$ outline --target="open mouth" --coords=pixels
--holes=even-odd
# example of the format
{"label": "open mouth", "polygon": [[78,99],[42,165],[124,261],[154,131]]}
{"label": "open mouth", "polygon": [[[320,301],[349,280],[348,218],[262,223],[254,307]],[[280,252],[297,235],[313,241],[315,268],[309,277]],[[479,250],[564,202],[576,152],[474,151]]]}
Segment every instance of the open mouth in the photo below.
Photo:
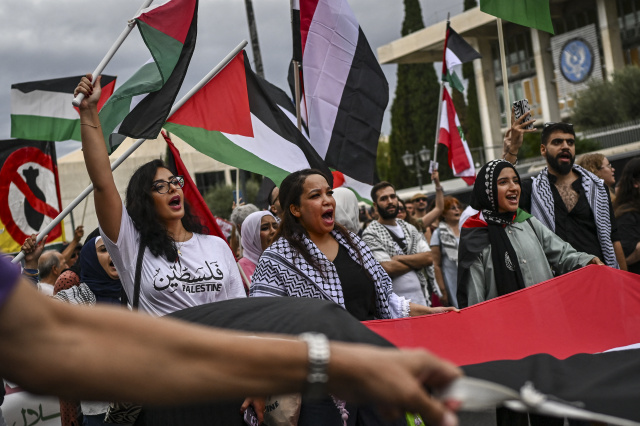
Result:
{"label": "open mouth", "polygon": [[173,208],[180,208],[181,202],[180,196],[175,196],[173,197],[172,197],[169,203],[169,207],[170,206]]}
{"label": "open mouth", "polygon": [[322,219],[327,223],[333,223],[334,218],[333,213],[334,215],[334,211],[333,209],[329,209],[322,214]]}
{"label": "open mouth", "polygon": [[518,195],[516,194],[509,194],[511,195],[507,195],[506,198],[510,203],[517,203],[518,201]]}
{"label": "open mouth", "polygon": [[562,153],[558,154],[558,160],[570,162],[572,158],[572,156],[570,153],[564,152],[566,153]]}

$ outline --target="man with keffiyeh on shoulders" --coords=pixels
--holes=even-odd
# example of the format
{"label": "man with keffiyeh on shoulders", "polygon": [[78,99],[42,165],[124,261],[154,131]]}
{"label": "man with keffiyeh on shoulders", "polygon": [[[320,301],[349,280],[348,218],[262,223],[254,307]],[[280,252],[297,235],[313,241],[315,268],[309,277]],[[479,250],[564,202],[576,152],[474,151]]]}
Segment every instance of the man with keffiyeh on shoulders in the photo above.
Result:
{"label": "man with keffiyeh on shoulders", "polygon": [[[575,164],[575,133],[572,123],[545,123],[542,131],[540,152],[548,164],[536,177],[522,182],[521,208],[529,212],[547,227],[577,250],[597,256],[608,266],[626,270],[626,263],[619,239],[617,226],[608,189],[601,179],[583,168]],[[526,121],[529,115],[525,115],[517,121],[513,120],[511,129],[506,133],[503,158],[516,165],[518,151],[523,141],[523,133],[533,131],[524,128],[534,120]]]}

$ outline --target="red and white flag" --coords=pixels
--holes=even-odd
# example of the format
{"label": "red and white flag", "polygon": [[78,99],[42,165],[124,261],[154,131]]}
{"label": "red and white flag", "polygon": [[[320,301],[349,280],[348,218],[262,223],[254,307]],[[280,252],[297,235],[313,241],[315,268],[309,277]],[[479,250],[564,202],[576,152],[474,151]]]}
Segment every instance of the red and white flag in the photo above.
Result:
{"label": "red and white flag", "polygon": [[443,90],[443,94],[438,143],[445,145],[448,149],[448,159],[449,165],[453,171],[454,176],[462,178],[468,185],[473,185],[475,181],[475,169],[472,157],[451,98],[448,91],[445,86]]}

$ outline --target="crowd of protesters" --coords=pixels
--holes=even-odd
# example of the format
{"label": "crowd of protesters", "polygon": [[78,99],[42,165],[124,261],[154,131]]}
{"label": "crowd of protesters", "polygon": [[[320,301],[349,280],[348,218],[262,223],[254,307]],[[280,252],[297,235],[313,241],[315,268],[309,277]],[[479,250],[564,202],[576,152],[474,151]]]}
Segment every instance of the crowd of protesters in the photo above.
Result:
{"label": "crowd of protesters", "polygon": [[[268,193],[268,205],[262,210],[252,204],[235,205],[230,219],[235,228],[229,241],[209,235],[190,210],[181,189],[185,182],[158,159],[141,166],[130,179],[125,200],[121,200],[113,178],[96,107],[100,94],[100,84],[93,85],[84,77],[75,92],[86,95],[80,107],[83,155],[94,188],[98,227],[81,243],[85,229],[78,227],[71,242],[61,251],[44,250],[46,238],[37,245],[33,234],[21,246],[25,254],[22,280],[42,294],[67,304],[55,305],[38,295],[36,304],[46,310],[72,309],[69,304],[92,306],[91,311],[69,313],[92,324],[102,314],[105,330],[96,330],[90,341],[106,346],[113,333],[122,331],[122,322],[145,316],[128,312],[122,320],[114,310],[102,310],[101,305],[123,306],[157,318],[188,308],[230,299],[252,297],[300,297],[322,299],[338,304],[359,321],[406,317],[453,311],[519,290],[592,263],[640,273],[640,158],[628,162],[617,185],[612,165],[603,154],[584,155],[576,165],[574,128],[568,123],[546,123],[542,131],[540,150],[548,165],[535,177],[522,181],[515,166],[526,128],[533,121],[528,114],[515,121],[505,136],[503,157],[489,162],[479,170],[468,207],[444,191],[437,171],[432,174],[435,194],[416,193],[408,200],[400,200],[392,183],[382,181],[371,188],[371,206],[362,204],[348,188],[331,188],[329,177],[317,170],[307,169],[292,173]],[[329,388],[338,396],[327,394],[312,401],[304,392],[299,411],[299,424],[404,424],[385,420],[366,401],[385,400],[405,409],[412,405],[391,393],[397,382],[390,379],[389,391],[377,394],[364,384],[359,390],[336,379]],[[110,403],[95,402],[95,398],[128,398],[146,402],[163,402],[147,387],[138,393],[80,384],[60,394],[83,400],[79,416],[76,402],[61,399],[62,425],[104,425]],[[272,384],[230,386],[234,395],[248,396],[240,411],[251,406],[260,422],[266,409],[263,397],[278,391],[300,391],[305,379],[299,377],[274,379]],[[232,339],[238,346],[237,336],[197,330],[167,322],[163,327],[143,319],[128,331],[130,344],[144,340],[144,332],[166,328],[157,338],[174,339],[182,332],[208,338]],[[179,350],[159,343],[148,348],[129,348],[134,361],[155,352],[174,360],[189,349],[204,351],[199,339]],[[417,355],[396,351],[392,354],[369,348],[376,361],[398,365],[390,369],[404,378],[420,376],[406,367],[406,357]],[[416,409],[441,424],[456,424],[450,409],[430,399]],[[460,374],[449,365],[425,355],[419,368],[438,368],[443,376],[432,385],[441,386]],[[297,345],[285,350],[268,349],[274,363],[305,359]],[[187,391],[196,400],[224,395],[225,387],[211,388]],[[0,290],[0,318],[16,302]],[[0,350],[0,366],[6,360],[16,362],[15,354]],[[194,384],[186,379],[171,384],[174,390]],[[101,377],[99,356],[96,367],[86,373]],[[142,361],[127,370],[133,381],[136,367],[142,371]],[[166,381],[156,376],[148,382],[162,386]],[[242,424],[242,417],[234,412],[233,424]],[[249,358],[224,361],[252,364]],[[346,344],[345,363],[353,361]],[[255,367],[236,374],[254,374]],[[161,372],[151,369],[145,379]],[[0,336],[7,334],[0,321]],[[222,361],[211,368],[226,368]],[[0,373],[12,375],[9,369],[0,369]],[[1,270],[12,268],[0,262]],[[348,400],[353,393],[363,397]]]}

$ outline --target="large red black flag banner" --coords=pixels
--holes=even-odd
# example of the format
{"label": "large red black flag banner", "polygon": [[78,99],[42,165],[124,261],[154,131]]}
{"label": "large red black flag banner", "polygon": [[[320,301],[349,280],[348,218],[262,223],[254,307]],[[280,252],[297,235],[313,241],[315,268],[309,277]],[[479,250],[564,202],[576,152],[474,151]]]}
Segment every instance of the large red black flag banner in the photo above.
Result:
{"label": "large red black flag banner", "polygon": [[422,347],[463,367],[467,375],[503,384],[519,392],[526,382],[531,382],[536,390],[569,402],[579,402],[583,410],[640,422],[640,412],[637,408],[638,395],[640,395],[640,366],[638,362],[640,342],[640,276],[603,266],[586,267],[528,288],[454,312],[406,319],[367,322],[370,328],[400,347]]}
{"label": "large red black flag banner", "polygon": [[[18,252],[25,239],[31,234],[38,233],[48,225],[61,211],[59,184],[54,142],[23,140],[5,140],[0,143],[0,251],[8,253]],[[48,243],[64,242],[64,231],[62,222],[49,233]]]}

